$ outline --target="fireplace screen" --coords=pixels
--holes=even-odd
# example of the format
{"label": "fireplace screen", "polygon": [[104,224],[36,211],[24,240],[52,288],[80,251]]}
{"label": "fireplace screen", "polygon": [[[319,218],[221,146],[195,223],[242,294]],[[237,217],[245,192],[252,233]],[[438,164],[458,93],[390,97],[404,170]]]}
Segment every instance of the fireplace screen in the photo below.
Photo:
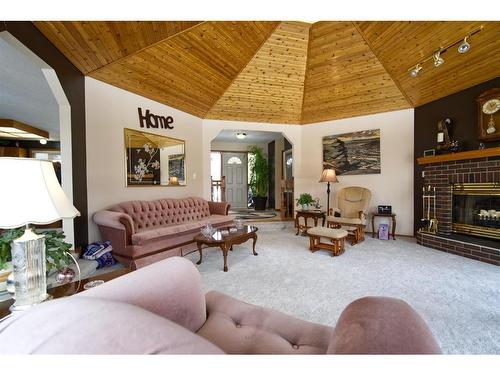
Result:
{"label": "fireplace screen", "polygon": [[487,184],[467,184],[455,184],[452,189],[453,195],[452,227],[454,232],[467,234],[491,238],[500,239],[500,184],[491,183]]}

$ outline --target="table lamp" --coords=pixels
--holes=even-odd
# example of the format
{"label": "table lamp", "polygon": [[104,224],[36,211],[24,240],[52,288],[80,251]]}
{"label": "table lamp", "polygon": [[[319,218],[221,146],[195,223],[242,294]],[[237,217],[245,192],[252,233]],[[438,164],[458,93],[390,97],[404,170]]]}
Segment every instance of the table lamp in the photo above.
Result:
{"label": "table lamp", "polygon": [[329,215],[329,205],[330,187],[330,183],[337,183],[339,182],[337,178],[336,173],[334,169],[324,169],[320,178],[319,182],[327,182],[327,215]]}
{"label": "table lamp", "polygon": [[13,271],[15,286],[15,302],[10,311],[26,309],[47,299],[45,240],[44,235],[38,235],[29,228],[29,224],[49,224],[62,219],[72,219],[80,214],[68,199],[58,181],[51,162],[25,158],[12,158],[0,157],[0,171],[4,177],[0,185],[0,228],[7,229],[25,226],[25,233],[20,237],[11,242],[11,248]]}

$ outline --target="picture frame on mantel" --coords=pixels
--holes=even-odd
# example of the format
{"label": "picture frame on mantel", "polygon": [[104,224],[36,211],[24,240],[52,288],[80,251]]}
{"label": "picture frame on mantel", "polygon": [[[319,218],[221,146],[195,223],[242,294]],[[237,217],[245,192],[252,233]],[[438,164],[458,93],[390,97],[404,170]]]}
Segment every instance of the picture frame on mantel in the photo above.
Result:
{"label": "picture frame on mantel", "polygon": [[485,142],[492,141],[496,141],[500,140],[500,88],[495,88],[482,93],[477,99],[478,125],[478,139]]}

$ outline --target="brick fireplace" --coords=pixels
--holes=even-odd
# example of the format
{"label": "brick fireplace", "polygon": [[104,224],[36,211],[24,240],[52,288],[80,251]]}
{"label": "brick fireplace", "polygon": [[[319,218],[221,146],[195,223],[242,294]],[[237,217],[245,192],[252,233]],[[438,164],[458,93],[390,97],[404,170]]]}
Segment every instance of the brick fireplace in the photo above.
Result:
{"label": "brick fireplace", "polygon": [[[438,220],[438,233],[417,232],[417,242],[422,245],[469,258],[493,264],[500,265],[500,239],[496,238],[500,230],[497,227],[497,214],[500,210],[496,196],[495,189],[500,188],[500,147],[495,148],[429,157],[419,158],[418,163],[424,166],[422,177],[425,185],[436,189],[436,216]],[[484,195],[481,204],[489,204],[489,207],[482,207],[480,220],[472,225],[453,224],[453,191],[460,193],[464,188],[477,189],[483,189],[479,194]],[[493,191],[491,199],[487,197],[489,187]],[[471,229],[475,236],[464,234]],[[463,234],[456,234],[461,230]],[[486,229],[482,229],[483,224]]]}

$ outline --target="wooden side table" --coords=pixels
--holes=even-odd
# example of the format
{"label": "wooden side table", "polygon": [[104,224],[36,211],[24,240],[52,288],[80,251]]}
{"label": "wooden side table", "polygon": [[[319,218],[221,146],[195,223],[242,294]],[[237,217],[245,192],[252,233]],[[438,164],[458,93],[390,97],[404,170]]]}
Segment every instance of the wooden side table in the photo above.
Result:
{"label": "wooden side table", "polygon": [[[371,219],[372,227],[372,238],[375,238],[375,232],[374,225],[375,217],[383,217],[390,218],[392,222],[392,226],[390,235],[392,235],[394,241],[395,240],[396,240],[395,236],[396,224],[397,224],[396,219],[396,215],[395,213],[387,214],[382,214],[377,212],[373,212],[372,215],[372,221]],[[378,231],[377,233],[377,239],[378,237]]]}
{"label": "wooden side table", "polygon": [[[295,222],[295,226],[297,229],[297,236],[301,230],[307,231],[308,226],[307,225],[307,219],[311,217],[314,221],[314,226],[317,226],[318,220],[322,218],[322,226],[325,226],[326,216],[326,212],[319,210],[296,210]],[[299,220],[300,216],[304,218],[304,225],[300,224]]]}
{"label": "wooden side table", "polygon": [[[52,299],[60,298],[70,296],[74,294],[78,293],[84,290],[83,286],[89,281],[100,280],[108,281],[126,274],[132,272],[129,268],[125,268],[89,277],[81,280],[80,282],[77,280],[69,283],[58,285],[48,288],[47,292],[51,295]],[[14,299],[11,298],[0,302],[0,319],[10,314],[9,307],[14,303]]]}

